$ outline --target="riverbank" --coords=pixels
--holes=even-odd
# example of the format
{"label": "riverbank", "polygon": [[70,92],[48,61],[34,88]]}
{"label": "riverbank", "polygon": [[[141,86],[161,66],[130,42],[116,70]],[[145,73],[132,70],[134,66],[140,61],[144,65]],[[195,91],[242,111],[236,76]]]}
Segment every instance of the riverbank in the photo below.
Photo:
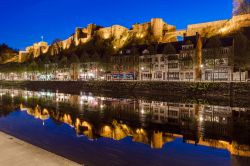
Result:
{"label": "riverbank", "polygon": [[81,165],[71,161],[42,149],[25,142],[6,134],[2,132],[0,132],[0,152],[1,156],[0,161],[0,165],[17,166],[23,165],[28,166],[79,166]]}
{"label": "riverbank", "polygon": [[127,92],[151,94],[167,95],[171,94],[172,95],[186,95],[215,96],[248,95],[250,94],[250,83],[242,83],[212,82],[160,82],[150,81],[146,82],[134,81],[129,82],[121,81],[60,81],[4,81],[0,81],[0,85],[6,86],[25,87],[34,90],[48,89],[53,90],[62,90],[66,93],[67,92],[73,93],[77,92],[77,94],[80,90],[89,91],[99,91],[106,92],[104,91],[121,92]]}
{"label": "riverbank", "polygon": [[91,81],[87,82],[81,81],[28,81],[20,82],[4,81],[0,81],[0,85],[4,87],[12,87],[37,91],[43,90],[58,91],[62,93],[78,94],[79,95],[81,91],[84,92],[91,92],[97,95],[101,95],[117,97],[130,97],[150,99],[158,100],[164,100],[169,99],[173,100],[188,99],[192,100],[192,99],[196,100],[202,99],[211,101],[216,103],[217,102],[221,104],[239,105],[239,104],[243,106],[250,103],[249,99],[250,91],[250,83],[240,83],[212,82],[148,82],[130,81],[132,82],[114,81],[110,82],[104,81]]}

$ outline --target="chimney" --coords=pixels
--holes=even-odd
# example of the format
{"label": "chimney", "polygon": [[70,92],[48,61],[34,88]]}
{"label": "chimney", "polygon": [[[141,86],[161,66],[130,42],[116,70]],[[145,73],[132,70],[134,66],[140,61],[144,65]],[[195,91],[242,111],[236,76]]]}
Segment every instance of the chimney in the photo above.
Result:
{"label": "chimney", "polygon": [[183,41],[185,41],[187,36],[187,33],[183,33]]}
{"label": "chimney", "polygon": [[198,40],[200,36],[200,35],[197,31],[196,34],[196,38],[197,42]]}

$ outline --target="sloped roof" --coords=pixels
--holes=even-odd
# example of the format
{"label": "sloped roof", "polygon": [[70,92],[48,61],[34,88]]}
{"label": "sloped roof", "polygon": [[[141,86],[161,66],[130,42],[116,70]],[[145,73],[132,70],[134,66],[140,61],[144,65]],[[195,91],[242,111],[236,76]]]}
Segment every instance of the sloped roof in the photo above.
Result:
{"label": "sloped roof", "polygon": [[[221,43],[222,47],[228,47],[233,46],[234,38],[232,37],[221,37],[223,38],[219,38],[219,39]],[[207,40],[204,40],[203,48],[206,48],[207,43],[209,42],[209,39],[205,39]]]}

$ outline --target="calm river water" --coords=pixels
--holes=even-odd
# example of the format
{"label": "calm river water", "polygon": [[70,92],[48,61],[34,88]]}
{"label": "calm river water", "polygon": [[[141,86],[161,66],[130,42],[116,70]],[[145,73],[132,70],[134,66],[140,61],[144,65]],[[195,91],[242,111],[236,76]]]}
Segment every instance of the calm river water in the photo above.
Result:
{"label": "calm river water", "polygon": [[151,100],[120,98],[116,98],[101,96],[95,96],[90,93],[80,92],[79,95],[64,94],[59,92],[52,92],[42,91],[38,92],[14,89],[0,89],[0,130],[32,144],[87,166],[190,166],[212,166],[248,165],[250,161],[250,108],[235,107],[205,104],[200,104],[196,102],[191,103],[155,101]]}

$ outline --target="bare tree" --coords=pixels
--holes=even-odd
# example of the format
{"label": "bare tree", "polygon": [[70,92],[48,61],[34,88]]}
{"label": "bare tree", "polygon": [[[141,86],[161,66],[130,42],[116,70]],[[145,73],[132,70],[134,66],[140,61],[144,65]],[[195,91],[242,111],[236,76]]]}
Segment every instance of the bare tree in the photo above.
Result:
{"label": "bare tree", "polygon": [[240,81],[242,80],[241,75],[242,70],[246,70],[247,66],[248,64],[249,66],[250,58],[249,52],[250,50],[250,44],[248,39],[242,32],[238,32],[235,36],[234,58],[233,57],[235,68],[236,66],[239,70],[240,77]]}

